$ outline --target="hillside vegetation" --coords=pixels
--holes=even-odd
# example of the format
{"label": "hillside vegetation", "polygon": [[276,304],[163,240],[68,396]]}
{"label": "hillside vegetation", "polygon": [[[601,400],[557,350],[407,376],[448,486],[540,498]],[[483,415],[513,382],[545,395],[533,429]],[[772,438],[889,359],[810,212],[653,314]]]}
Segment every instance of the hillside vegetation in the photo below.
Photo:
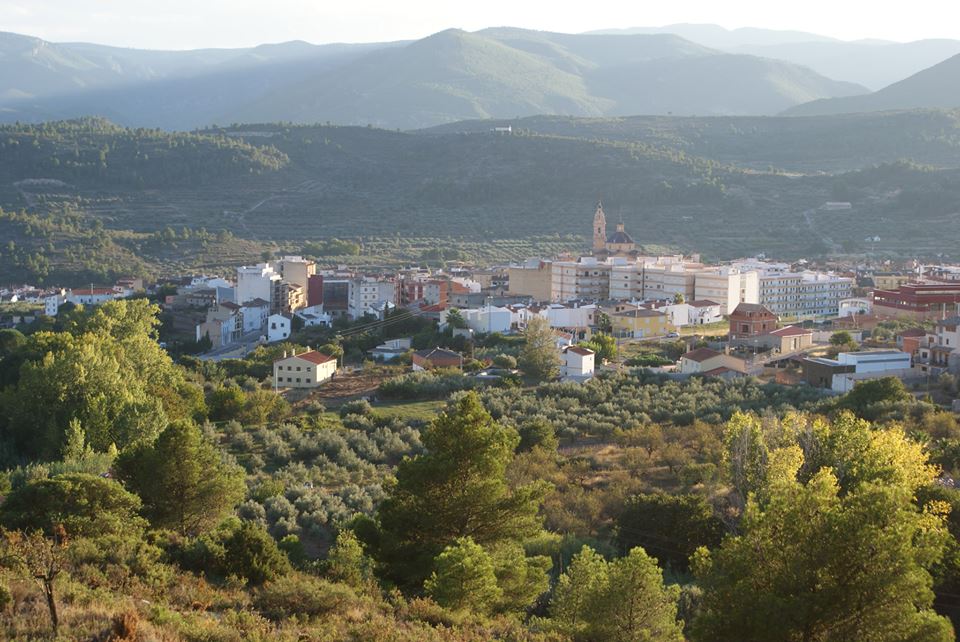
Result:
{"label": "hillside vegetation", "polygon": [[[314,239],[350,239],[360,250],[351,256],[320,256],[323,261],[381,266],[456,259],[497,262],[582,250],[594,203],[602,197],[610,216],[621,219],[646,252],[697,251],[710,258],[730,258],[760,251],[787,257],[877,251],[896,256],[926,256],[957,251],[950,240],[960,225],[956,206],[960,185],[955,159],[957,112],[919,112],[911,114],[798,119],[680,118],[573,119],[544,117],[512,122],[514,134],[491,134],[490,123],[474,121],[418,134],[335,126],[244,125],[185,134],[125,129],[98,119],[7,127],[0,141],[10,153],[0,155],[1,263],[10,279],[56,278],[87,283],[116,272],[171,273],[194,270],[227,270],[237,263],[257,260],[263,251],[301,253]],[[840,217],[817,209],[828,200],[852,201],[854,208]],[[816,149],[832,150],[827,161],[816,163]],[[924,163],[898,162],[900,155],[913,155]],[[880,243],[864,243],[866,236],[880,236]],[[845,127],[862,133],[843,137]]]}

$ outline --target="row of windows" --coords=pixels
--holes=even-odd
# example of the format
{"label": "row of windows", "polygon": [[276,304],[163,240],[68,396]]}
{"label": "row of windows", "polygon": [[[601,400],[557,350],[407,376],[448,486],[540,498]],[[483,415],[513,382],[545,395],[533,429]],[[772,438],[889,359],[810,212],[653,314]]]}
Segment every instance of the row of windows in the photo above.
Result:
{"label": "row of windows", "polygon": [[[286,370],[288,371],[293,371],[295,367],[287,365]],[[301,371],[301,366],[296,366],[295,369],[297,372]],[[311,372],[311,367],[307,366],[309,367],[305,367],[306,372]],[[278,366],[278,372],[283,370],[283,366]]]}

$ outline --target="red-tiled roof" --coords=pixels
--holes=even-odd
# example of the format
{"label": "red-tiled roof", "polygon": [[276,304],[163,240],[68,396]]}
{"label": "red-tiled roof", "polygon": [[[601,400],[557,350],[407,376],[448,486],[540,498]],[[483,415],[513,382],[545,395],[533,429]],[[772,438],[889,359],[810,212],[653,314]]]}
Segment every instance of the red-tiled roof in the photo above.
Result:
{"label": "red-tiled roof", "polygon": [[[294,355],[286,358],[288,359],[296,357],[318,365],[335,360],[335,358],[329,355],[324,354],[314,350]],[[285,359],[280,359],[276,361],[282,361]]]}
{"label": "red-tiled roof", "polygon": [[592,350],[578,346],[569,346],[564,349],[565,353],[567,351],[583,356],[587,356],[595,354]]}
{"label": "red-tiled roof", "polygon": [[908,328],[898,333],[898,336],[903,337],[922,337],[926,336],[927,332],[924,328]]}
{"label": "red-tiled roof", "polygon": [[728,372],[732,372],[737,373],[737,371],[730,368],[723,366],[721,366],[702,373],[700,373],[706,376],[717,376]]}
{"label": "red-tiled roof", "polygon": [[722,354],[709,348],[702,347],[688,352],[681,356],[682,358],[699,363]]}
{"label": "red-tiled roof", "polygon": [[118,293],[112,288],[80,288],[71,290],[71,294],[80,296],[114,295]]}

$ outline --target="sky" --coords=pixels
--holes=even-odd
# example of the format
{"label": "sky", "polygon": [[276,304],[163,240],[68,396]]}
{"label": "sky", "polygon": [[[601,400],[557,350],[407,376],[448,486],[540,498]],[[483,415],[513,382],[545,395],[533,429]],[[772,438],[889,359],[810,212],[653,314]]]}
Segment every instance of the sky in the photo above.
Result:
{"label": "sky", "polygon": [[589,0],[472,0],[71,0],[0,0],[0,30],[32,35],[56,42],[79,41],[154,49],[184,49],[206,47],[237,47],[292,40],[314,42],[370,42],[420,38],[453,26],[471,31],[493,26],[510,26],[573,33],[599,29],[665,25],[679,22],[714,23],[728,28],[753,27],[807,31],[846,40],[869,38],[903,41],[940,37],[960,39],[960,3],[955,0],[916,0],[894,2],[871,0],[806,0],[800,4],[771,0]]}

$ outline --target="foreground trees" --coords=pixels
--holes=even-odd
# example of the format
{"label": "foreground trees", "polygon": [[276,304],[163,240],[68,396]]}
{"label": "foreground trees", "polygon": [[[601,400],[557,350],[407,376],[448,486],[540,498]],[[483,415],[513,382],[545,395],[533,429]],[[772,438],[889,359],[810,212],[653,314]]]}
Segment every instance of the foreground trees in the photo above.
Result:
{"label": "foreground trees", "polygon": [[536,317],[530,319],[523,334],[525,342],[518,359],[518,366],[527,376],[542,380],[547,380],[559,376],[560,370],[560,358],[556,343],[556,335],[546,319]]}
{"label": "foreground trees", "polygon": [[217,448],[205,440],[198,427],[188,422],[176,422],[168,426],[153,444],[142,444],[122,454],[115,464],[121,480],[143,500],[144,514],[155,527],[170,528],[184,535],[193,535],[214,527],[245,495],[244,473],[238,466],[225,463]]}
{"label": "foreground trees", "polygon": [[572,559],[569,569],[558,580],[551,609],[553,627],[577,640],[601,640],[613,642],[683,642],[682,624],[677,621],[677,602],[680,591],[678,586],[664,587],[662,575],[655,559],[649,556],[640,548],[634,548],[625,556],[609,562],[586,546]]}
{"label": "foreground trees", "polygon": [[[749,495],[738,536],[728,538],[714,551],[699,549],[692,566],[704,594],[702,610],[693,623],[694,639],[708,641],[772,642],[794,640],[846,641],[953,640],[951,623],[933,612],[931,566],[941,558],[948,538],[944,522],[946,505],[934,502],[921,510],[914,499],[918,489],[933,482],[936,471],[927,465],[922,449],[896,430],[873,430],[867,423],[845,413],[832,423],[822,420],[787,422],[798,443],[773,450],[762,471],[763,483]],[[759,419],[741,419],[737,434],[755,434],[754,427],[741,425]]]}
{"label": "foreground trees", "polygon": [[460,538],[469,538],[475,544],[492,550],[498,546],[518,542],[537,534],[542,526],[538,510],[547,489],[545,485],[537,483],[511,489],[505,479],[505,471],[519,441],[516,432],[493,421],[475,393],[467,393],[459,398],[424,431],[423,441],[428,453],[400,463],[398,468],[396,485],[379,510],[380,538],[378,555],[388,578],[410,591],[419,589],[434,567],[434,558]]}

